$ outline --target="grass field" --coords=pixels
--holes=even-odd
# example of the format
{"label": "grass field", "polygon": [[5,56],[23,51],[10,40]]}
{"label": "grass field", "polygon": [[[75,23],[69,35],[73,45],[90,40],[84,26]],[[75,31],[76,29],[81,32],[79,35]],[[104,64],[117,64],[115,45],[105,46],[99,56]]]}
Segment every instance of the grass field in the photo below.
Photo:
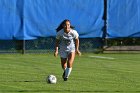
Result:
{"label": "grass field", "polygon": [[[60,65],[60,59],[58,56],[57,58],[53,57],[53,54],[27,54],[23,55],[17,54],[10,55],[12,54],[1,54],[0,57],[0,93],[21,93],[19,92],[26,93],[140,93],[140,54],[95,54],[89,53],[91,54],[84,54],[80,57],[77,56],[74,63],[72,72],[70,78],[65,83],[62,78],[62,74],[63,72]],[[46,83],[46,77],[51,74],[54,74],[57,78],[58,79],[57,84],[50,84]]]}

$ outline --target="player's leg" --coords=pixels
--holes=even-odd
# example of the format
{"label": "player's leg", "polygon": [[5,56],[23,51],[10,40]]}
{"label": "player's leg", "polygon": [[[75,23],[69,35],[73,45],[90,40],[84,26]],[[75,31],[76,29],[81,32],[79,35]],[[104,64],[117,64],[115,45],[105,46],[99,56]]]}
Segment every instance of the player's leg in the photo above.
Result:
{"label": "player's leg", "polygon": [[63,50],[60,51],[61,61],[61,65],[64,72],[63,73],[62,77],[64,80],[65,72],[65,71],[67,67],[67,52],[66,52]]}
{"label": "player's leg", "polygon": [[70,54],[69,52],[67,63],[67,67],[65,71],[65,75],[66,81],[69,76],[72,70],[72,68],[75,56],[75,52],[71,52]]}
{"label": "player's leg", "polygon": [[67,58],[61,58],[61,65],[63,70],[65,70],[67,67]]}
{"label": "player's leg", "polygon": [[64,80],[65,75],[65,71],[67,67],[67,58],[61,58],[61,65],[64,72],[63,73],[62,77]]}
{"label": "player's leg", "polygon": [[65,70],[67,66],[67,54],[64,50],[60,50],[61,63],[62,69]]}

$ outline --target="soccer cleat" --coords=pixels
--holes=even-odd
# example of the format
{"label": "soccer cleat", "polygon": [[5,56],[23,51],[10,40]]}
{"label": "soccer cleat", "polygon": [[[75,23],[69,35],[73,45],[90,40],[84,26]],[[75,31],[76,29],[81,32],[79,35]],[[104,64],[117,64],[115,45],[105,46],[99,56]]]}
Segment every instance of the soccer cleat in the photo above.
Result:
{"label": "soccer cleat", "polygon": [[64,78],[64,81],[67,81],[68,79],[69,78]]}
{"label": "soccer cleat", "polygon": [[69,80],[67,79],[69,78],[65,78],[65,72],[64,70],[62,77],[64,80],[65,81]]}

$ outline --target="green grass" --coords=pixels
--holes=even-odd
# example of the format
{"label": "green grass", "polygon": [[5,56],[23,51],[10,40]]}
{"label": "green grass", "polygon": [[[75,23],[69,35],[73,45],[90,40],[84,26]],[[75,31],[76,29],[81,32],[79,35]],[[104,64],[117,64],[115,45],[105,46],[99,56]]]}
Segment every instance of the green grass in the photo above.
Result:
{"label": "green grass", "polygon": [[[61,68],[60,62],[60,58],[58,56],[57,58],[53,57],[53,54],[27,54],[23,55],[17,54],[12,55],[10,54],[1,54],[0,57],[0,93],[20,93],[18,92],[27,93],[140,93],[140,54],[84,54],[80,57],[77,56],[74,62],[72,72],[67,82],[64,82],[62,78],[62,74],[63,72]],[[50,84],[46,83],[46,77],[51,74],[54,74],[57,78],[58,79],[57,84]],[[115,59],[107,59],[110,58],[110,57]],[[93,56],[94,57],[89,57],[89,56]]]}

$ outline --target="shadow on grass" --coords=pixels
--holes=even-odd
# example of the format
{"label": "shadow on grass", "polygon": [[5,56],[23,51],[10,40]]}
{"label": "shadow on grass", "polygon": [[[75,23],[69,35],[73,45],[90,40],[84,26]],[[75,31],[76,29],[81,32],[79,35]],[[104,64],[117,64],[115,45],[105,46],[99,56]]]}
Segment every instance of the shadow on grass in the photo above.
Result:
{"label": "shadow on grass", "polygon": [[28,80],[24,80],[22,81],[0,81],[1,82],[43,82],[45,81],[40,81]]}

